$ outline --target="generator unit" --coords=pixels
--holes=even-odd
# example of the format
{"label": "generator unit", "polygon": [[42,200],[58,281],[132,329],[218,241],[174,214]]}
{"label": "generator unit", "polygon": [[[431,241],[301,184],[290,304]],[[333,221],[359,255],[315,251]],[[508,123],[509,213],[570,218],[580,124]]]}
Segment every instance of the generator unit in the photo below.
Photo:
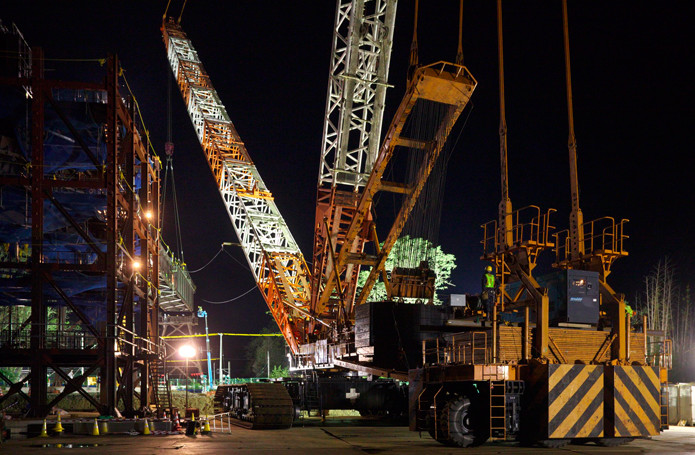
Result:
{"label": "generator unit", "polygon": [[[596,325],[599,320],[599,276],[598,272],[568,269],[554,272],[536,278],[539,285],[548,290],[549,302],[549,322],[552,327],[567,323]],[[503,319],[509,322],[522,322],[523,316],[518,313],[503,315]],[[506,285],[505,290],[510,294],[516,293],[522,285],[518,281]]]}

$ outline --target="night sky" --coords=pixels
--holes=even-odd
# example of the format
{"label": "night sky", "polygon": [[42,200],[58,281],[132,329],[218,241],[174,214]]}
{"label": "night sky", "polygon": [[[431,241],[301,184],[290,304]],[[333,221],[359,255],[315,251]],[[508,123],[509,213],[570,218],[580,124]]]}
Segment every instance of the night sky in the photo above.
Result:
{"label": "night sky", "polygon": [[[572,68],[581,204],[586,221],[605,216],[629,219],[627,248],[631,255],[617,262],[609,282],[632,301],[651,267],[666,254],[674,260],[680,282],[695,284],[692,227],[695,217],[692,124],[695,119],[693,104],[695,3],[689,2],[569,1]],[[335,5],[335,1],[272,2],[250,1],[221,2],[189,0],[181,23],[199,54],[238,131],[307,259],[311,254],[315,199]],[[561,4],[557,0],[504,3],[505,51],[510,196],[516,209],[530,204],[557,209],[552,225],[565,230],[570,206]],[[5,26],[15,22],[31,46],[42,46],[48,59],[99,58],[117,52],[160,155],[167,135],[167,88],[170,75],[159,28],[166,1],[4,1],[0,15]],[[464,2],[464,62],[478,81],[469,118],[449,162],[440,240],[443,250],[457,255],[453,293],[479,292],[481,224],[495,217],[500,196],[499,173],[497,48],[495,1],[468,0]],[[174,159],[185,259],[191,271],[203,266],[219,249],[222,242],[237,241],[179,94],[174,85],[172,108]],[[255,332],[271,321],[258,290],[231,303],[218,306],[204,303],[234,298],[255,286],[251,273],[223,253],[209,267],[193,276],[198,288],[196,302],[209,310],[211,332]],[[456,59],[458,1],[421,1],[419,35],[421,63]],[[384,132],[403,94],[412,28],[413,0],[400,0],[391,65]],[[46,61],[47,77],[89,80],[103,72],[94,62]],[[173,212],[165,213],[165,240],[174,246]],[[234,359],[243,357],[241,339],[227,343],[224,350]],[[226,250],[245,265],[244,256],[233,246]],[[170,13],[178,16],[182,2],[172,1]]]}

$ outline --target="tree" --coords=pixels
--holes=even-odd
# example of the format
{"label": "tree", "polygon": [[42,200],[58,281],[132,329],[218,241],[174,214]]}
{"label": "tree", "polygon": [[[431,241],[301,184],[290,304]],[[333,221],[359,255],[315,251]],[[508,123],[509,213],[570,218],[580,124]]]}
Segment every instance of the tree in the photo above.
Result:
{"label": "tree", "polygon": [[649,327],[655,330],[663,331],[665,335],[669,335],[671,331],[673,309],[676,305],[675,268],[669,257],[663,257],[653,268],[649,275],[645,276],[644,306],[644,310],[647,316]]}
{"label": "tree", "polygon": [[[257,337],[249,343],[246,356],[248,360],[247,369],[247,374],[254,377],[268,377],[268,357],[269,355],[271,372],[270,377],[277,377],[286,376],[287,367],[288,361],[286,355],[286,342],[282,336],[266,336],[262,337]],[[273,320],[266,328],[261,329],[261,334],[276,334],[278,329]]]}
{"label": "tree", "polygon": [[270,376],[270,378],[279,378],[288,377],[289,375],[289,367],[282,367],[278,365],[274,365],[272,369]]}
{"label": "tree", "polygon": [[[695,332],[692,328],[692,324],[695,319],[695,306],[688,283],[682,291],[677,279],[675,264],[667,257],[663,257],[644,279],[645,287],[639,299],[641,313],[647,315],[648,325],[653,330],[663,331],[666,338],[672,339],[673,353],[673,370],[671,376],[674,380],[686,382],[692,381],[695,377]],[[650,342],[650,354],[657,354],[663,338],[657,337],[648,337]]]}
{"label": "tree", "polygon": [[[434,247],[431,241],[421,238],[412,238],[406,235],[398,239],[393,246],[385,263],[385,269],[390,273],[395,267],[416,268],[420,265],[420,261],[427,257],[429,266],[436,273],[434,303],[438,305],[442,303],[438,296],[438,292],[452,286],[450,279],[452,271],[456,268],[455,255],[442,252],[441,246]],[[387,299],[386,287],[382,281],[378,281],[371,290],[368,300],[377,301]],[[369,270],[362,270],[359,275],[357,284],[358,292],[363,288],[369,275]]]}

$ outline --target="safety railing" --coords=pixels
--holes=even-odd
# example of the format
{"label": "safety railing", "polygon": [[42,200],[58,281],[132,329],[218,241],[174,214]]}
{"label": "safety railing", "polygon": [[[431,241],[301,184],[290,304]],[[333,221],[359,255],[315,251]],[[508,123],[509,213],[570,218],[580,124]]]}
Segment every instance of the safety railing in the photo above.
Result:
{"label": "safety railing", "polygon": [[[602,217],[583,224],[584,238],[583,246],[585,254],[593,255],[598,254],[608,257],[613,258],[624,256],[628,254],[624,247],[625,240],[629,238],[624,232],[625,224],[630,221],[624,218],[617,223],[613,217]],[[564,230],[555,234],[556,242],[556,259],[560,264],[569,261],[571,257],[571,239],[568,230]]]}
{"label": "safety railing", "polygon": [[422,361],[424,365],[453,364],[453,363],[474,365],[479,364],[490,364],[490,352],[488,344],[488,333],[483,331],[476,331],[458,334],[453,334],[450,341],[446,342],[439,339],[422,341]]}
{"label": "safety railing", "polygon": [[231,433],[231,428],[230,415],[227,411],[227,413],[223,413],[207,416],[210,426],[210,430],[213,432],[227,433]]}
{"label": "safety railing", "polygon": [[672,369],[672,339],[664,339],[664,340],[647,343],[647,350],[646,357],[648,365],[661,368]]}
{"label": "safety railing", "polygon": [[[78,328],[55,324],[40,324],[45,326],[44,334],[39,341],[38,345],[47,349],[69,349],[80,350],[95,349],[98,344],[97,338],[92,332]],[[0,347],[11,349],[28,349],[32,348],[32,324],[7,323],[3,325],[0,331]]]}
{"label": "safety railing", "polygon": [[126,328],[120,325],[115,325],[118,333],[117,340],[119,348],[122,352],[126,351],[128,347],[132,347],[135,351],[135,353],[158,354],[159,353],[157,344],[151,340],[140,336],[133,331]]}
{"label": "safety railing", "polygon": [[168,304],[175,302],[181,302],[187,306],[191,312],[193,309],[193,298],[195,291],[195,287],[189,273],[184,264],[177,260],[169,248],[164,242],[160,240],[159,245],[159,267],[160,285],[163,289],[160,299],[160,307],[166,311]]}
{"label": "safety railing", "polygon": [[98,258],[95,252],[84,252],[65,249],[57,249],[53,250],[50,246],[44,246],[43,261],[58,264],[72,264],[83,265],[95,263]]}
{"label": "safety railing", "polygon": [[[551,231],[555,228],[550,223],[550,215],[557,210],[549,208],[544,214],[538,206],[530,205],[512,212],[512,225],[508,227],[512,234],[512,244],[516,246],[527,245],[551,248],[556,245],[551,241],[552,236]],[[483,230],[483,238],[482,242],[484,255],[493,254],[501,250],[500,245],[501,239],[499,235],[498,220],[491,220],[481,226]]]}

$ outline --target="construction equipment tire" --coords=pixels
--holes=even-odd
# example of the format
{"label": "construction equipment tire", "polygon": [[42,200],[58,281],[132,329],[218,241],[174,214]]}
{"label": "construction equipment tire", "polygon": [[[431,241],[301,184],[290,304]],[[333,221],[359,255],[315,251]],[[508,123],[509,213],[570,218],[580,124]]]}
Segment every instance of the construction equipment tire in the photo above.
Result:
{"label": "construction equipment tire", "polygon": [[448,444],[460,447],[469,447],[483,444],[489,437],[485,428],[484,422],[481,418],[483,413],[474,411],[475,405],[468,397],[464,396],[455,398],[446,403],[441,415],[441,421],[442,425],[448,425]]}

